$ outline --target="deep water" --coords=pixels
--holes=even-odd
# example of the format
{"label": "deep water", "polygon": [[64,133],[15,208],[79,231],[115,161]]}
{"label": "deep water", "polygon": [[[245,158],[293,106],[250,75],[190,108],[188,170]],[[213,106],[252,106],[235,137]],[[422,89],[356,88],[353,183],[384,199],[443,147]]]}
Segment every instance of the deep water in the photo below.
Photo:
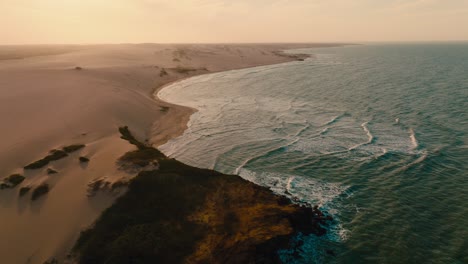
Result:
{"label": "deep water", "polygon": [[468,263],[468,43],[411,44],[385,44],[297,50],[293,52],[314,54],[312,58],[305,61],[211,74],[185,80],[163,89],[159,95],[163,100],[199,109],[191,118],[188,130],[180,137],[169,142],[161,148],[163,152],[191,165],[215,169],[227,173],[237,173],[245,178],[288,196],[300,203],[319,204],[323,210],[334,216],[335,220],[325,237],[297,236],[298,252],[280,252],[284,263]]}

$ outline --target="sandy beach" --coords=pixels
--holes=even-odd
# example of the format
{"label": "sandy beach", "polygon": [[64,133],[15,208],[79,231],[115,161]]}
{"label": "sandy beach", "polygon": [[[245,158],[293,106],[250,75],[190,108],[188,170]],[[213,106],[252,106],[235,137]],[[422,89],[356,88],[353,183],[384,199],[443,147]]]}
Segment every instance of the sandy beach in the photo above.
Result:
{"label": "sandy beach", "polygon": [[[212,44],[183,45],[155,44],[121,45],[66,46],[0,46],[0,118],[2,125],[0,147],[0,180],[16,173],[26,177],[17,187],[0,189],[0,237],[9,239],[0,239],[0,254],[3,263],[43,263],[51,258],[64,259],[83,229],[91,225],[104,209],[108,208],[119,195],[125,192],[125,187],[106,189],[95,193],[93,183],[100,182],[107,186],[130,179],[138,173],[120,169],[117,163],[118,158],[135,147],[120,138],[118,127],[129,126],[137,139],[156,147],[183,133],[193,109],[169,104],[153,97],[153,93],[169,83],[196,75],[305,59],[302,55],[293,56],[282,54],[281,50],[306,47],[325,47],[333,44],[245,44],[230,45]],[[84,144],[85,147],[38,169],[24,170],[25,166],[48,155],[51,150],[56,150],[74,144]],[[50,192],[33,201],[31,194],[40,185],[47,185]],[[20,197],[19,188],[31,188],[30,192]],[[90,162],[80,162],[78,157],[86,157]],[[50,174],[51,169],[58,173]]]}

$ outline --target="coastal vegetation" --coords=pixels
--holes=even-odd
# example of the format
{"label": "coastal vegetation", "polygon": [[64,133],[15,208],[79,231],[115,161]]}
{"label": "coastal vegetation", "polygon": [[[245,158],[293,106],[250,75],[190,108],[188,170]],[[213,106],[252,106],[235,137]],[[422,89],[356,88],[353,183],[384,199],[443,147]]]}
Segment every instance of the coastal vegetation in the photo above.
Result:
{"label": "coastal vegetation", "polygon": [[194,68],[178,66],[179,67],[173,68],[171,69],[180,74],[188,74],[192,72],[203,71],[209,71],[205,68]]}
{"label": "coastal vegetation", "polygon": [[50,175],[56,174],[59,173],[55,170],[51,168],[48,168],[47,170],[47,174]]}
{"label": "coastal vegetation", "polygon": [[20,188],[19,192],[19,196],[21,197],[27,194],[31,189],[31,187],[27,186],[28,187],[24,187]]}
{"label": "coastal vegetation", "polygon": [[85,145],[81,144],[77,144],[75,145],[71,145],[63,147],[61,150],[56,150],[58,149],[51,150],[47,156],[28,165],[23,168],[27,170],[39,169],[44,167],[50,163],[50,162],[62,159],[68,156],[68,154],[75,152],[85,147]]}
{"label": "coastal vegetation", "polygon": [[165,68],[162,68],[160,71],[160,77],[164,77],[164,76],[168,75],[168,74]]}
{"label": "coastal vegetation", "polygon": [[68,156],[68,155],[65,151],[61,150],[52,150],[47,156],[24,167],[24,169],[28,170],[39,169],[44,167],[50,163],[50,162],[62,159]]}
{"label": "coastal vegetation", "polygon": [[79,161],[82,163],[88,163],[90,161],[89,158],[82,156],[80,158],[79,156]]}
{"label": "coastal vegetation", "polygon": [[63,147],[63,149],[61,149],[67,153],[72,153],[81,149],[85,147],[85,145],[83,144],[74,144],[76,145],[71,145]]}
{"label": "coastal vegetation", "polygon": [[42,196],[48,193],[49,191],[49,185],[45,183],[38,186],[33,190],[31,198],[34,201],[38,199]]}
{"label": "coastal vegetation", "polygon": [[2,183],[0,183],[0,189],[5,189],[14,188],[20,184],[25,180],[25,177],[23,175],[17,174],[13,174],[4,179]]}
{"label": "coastal vegetation", "polygon": [[164,113],[168,112],[170,108],[166,106],[161,106],[160,109],[160,111]]}
{"label": "coastal vegetation", "polygon": [[237,176],[223,174],[212,170],[195,168],[169,158],[156,149],[139,142],[130,132],[128,127],[121,127],[119,131],[124,139],[135,145],[138,149],[124,155],[119,161],[139,166],[155,161],[160,165],[157,169],[141,172],[129,182],[128,191],[106,210],[91,228],[82,232],[73,250],[80,263],[184,263],[279,263],[277,250],[288,247],[289,240],[296,232],[324,234],[324,230],[320,225],[325,224],[325,219],[316,216],[311,209],[291,204],[287,198],[274,195],[271,191],[244,180]]}

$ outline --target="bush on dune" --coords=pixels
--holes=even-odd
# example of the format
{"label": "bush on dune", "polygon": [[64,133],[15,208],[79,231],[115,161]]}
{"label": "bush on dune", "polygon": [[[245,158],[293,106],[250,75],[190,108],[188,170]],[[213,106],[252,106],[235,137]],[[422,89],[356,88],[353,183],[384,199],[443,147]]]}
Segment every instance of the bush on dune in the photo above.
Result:
{"label": "bush on dune", "polygon": [[20,184],[25,180],[25,177],[23,175],[17,174],[13,174],[4,179],[2,183],[0,185],[0,189],[7,189],[14,188]]}
{"label": "bush on dune", "polygon": [[82,163],[88,163],[90,161],[89,158],[85,157],[79,157],[79,161]]}
{"label": "bush on dune", "polygon": [[85,145],[83,144],[77,144],[75,145],[71,145],[63,147],[63,148],[61,149],[67,153],[72,153],[81,149],[85,147]]}
{"label": "bush on dune", "polygon": [[42,159],[32,163],[24,167],[24,169],[30,170],[35,169],[39,169],[44,167],[53,161],[59,160],[68,156],[68,155],[65,151],[61,150],[52,150],[49,155]]}
{"label": "bush on dune", "polygon": [[32,194],[31,199],[34,201],[38,199],[42,196],[48,193],[49,191],[49,185],[47,184],[41,184],[41,185],[35,188]]}
{"label": "bush on dune", "polygon": [[24,187],[20,188],[19,192],[19,196],[21,197],[27,194],[31,189],[31,187]]}

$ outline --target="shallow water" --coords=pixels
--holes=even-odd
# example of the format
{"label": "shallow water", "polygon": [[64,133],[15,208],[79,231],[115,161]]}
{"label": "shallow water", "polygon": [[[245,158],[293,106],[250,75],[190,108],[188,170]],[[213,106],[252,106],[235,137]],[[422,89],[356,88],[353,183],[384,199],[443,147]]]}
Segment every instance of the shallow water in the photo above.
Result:
{"label": "shallow water", "polygon": [[305,61],[204,75],[179,82],[162,90],[159,95],[163,100],[199,109],[191,118],[188,130],[181,136],[160,147],[163,152],[191,165],[215,169],[227,173],[236,173],[247,179],[270,188],[277,193],[288,195],[299,203],[319,204],[323,210],[334,216],[335,220],[325,237],[301,236],[296,239],[303,242],[298,252],[280,252],[285,263],[468,263],[468,136],[468,44],[464,43],[433,44],[398,44],[352,46],[336,48],[298,50],[294,52],[315,54],[313,58]]}

